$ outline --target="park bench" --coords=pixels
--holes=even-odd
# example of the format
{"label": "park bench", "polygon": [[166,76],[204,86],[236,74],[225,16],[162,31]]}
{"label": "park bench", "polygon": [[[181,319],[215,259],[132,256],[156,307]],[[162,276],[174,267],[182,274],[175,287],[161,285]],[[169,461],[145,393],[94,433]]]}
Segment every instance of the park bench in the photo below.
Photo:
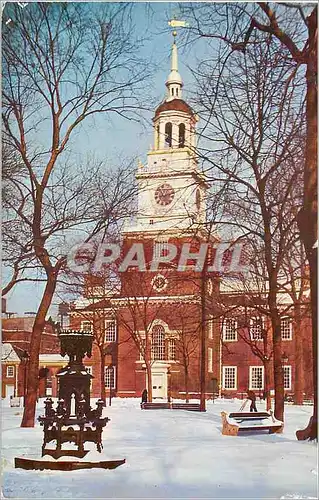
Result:
{"label": "park bench", "polygon": [[303,405],[309,406],[313,406],[314,404],[313,400],[309,399],[304,399],[303,401]]}
{"label": "park bench", "polygon": [[259,432],[268,431],[269,434],[276,433],[281,433],[283,429],[283,423],[275,418],[271,410],[268,412],[235,412],[228,414],[225,412],[221,412],[222,422],[223,425],[222,430],[222,435],[236,435],[248,432]]}
{"label": "park bench", "polygon": [[157,403],[157,402],[146,402],[142,403],[141,404],[141,409],[147,410],[166,409],[170,409],[170,403],[166,402]]}
{"label": "park bench", "polygon": [[184,410],[193,411],[201,411],[200,409],[200,405],[197,403],[172,403],[172,409]]}
{"label": "park bench", "polygon": [[196,403],[176,403],[160,402],[162,403],[156,402],[149,402],[145,403],[141,403],[141,409],[151,410],[160,409],[170,409],[194,411],[200,411],[200,405]]}

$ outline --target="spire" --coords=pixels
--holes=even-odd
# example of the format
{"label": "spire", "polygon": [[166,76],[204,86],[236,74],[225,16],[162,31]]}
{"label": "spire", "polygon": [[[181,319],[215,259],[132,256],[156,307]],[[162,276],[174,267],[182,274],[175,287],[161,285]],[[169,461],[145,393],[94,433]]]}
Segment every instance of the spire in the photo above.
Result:
{"label": "spire", "polygon": [[173,35],[174,39],[172,47],[171,64],[171,71],[166,82],[167,90],[168,88],[168,93],[166,101],[169,101],[175,99],[181,99],[182,95],[182,90],[183,84],[182,79],[178,71],[178,55],[176,42],[176,38],[177,32],[173,30]]}

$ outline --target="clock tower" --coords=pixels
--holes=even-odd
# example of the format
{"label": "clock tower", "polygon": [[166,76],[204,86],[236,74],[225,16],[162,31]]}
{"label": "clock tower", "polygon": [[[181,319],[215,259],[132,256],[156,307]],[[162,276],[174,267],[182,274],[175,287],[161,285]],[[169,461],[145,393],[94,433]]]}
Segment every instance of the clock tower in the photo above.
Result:
{"label": "clock tower", "polygon": [[183,99],[182,91],[183,85],[182,79],[178,70],[178,56],[176,42],[176,32],[173,32],[174,39],[171,56],[171,69],[166,83],[167,91],[165,99],[158,107],[153,118],[154,136],[154,143],[152,149],[148,152],[146,166],[139,162],[136,177],[138,184],[138,211],[135,226],[126,229],[125,233],[155,233],[160,234],[180,231],[184,233],[205,221],[206,206],[205,195],[208,186],[204,175],[199,168],[196,153],[196,140],[195,129],[198,118],[192,109]]}

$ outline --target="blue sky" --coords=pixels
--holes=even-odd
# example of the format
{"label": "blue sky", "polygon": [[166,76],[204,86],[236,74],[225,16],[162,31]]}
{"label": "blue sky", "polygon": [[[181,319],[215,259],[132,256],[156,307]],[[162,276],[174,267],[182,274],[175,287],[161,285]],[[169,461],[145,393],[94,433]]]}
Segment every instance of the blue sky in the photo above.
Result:
{"label": "blue sky", "polygon": [[[138,157],[145,162],[147,152],[153,140],[152,119],[153,112],[142,112],[141,116],[144,125],[113,116],[111,120],[102,114],[93,120],[84,122],[82,127],[74,137],[72,143],[72,149],[79,159],[92,154],[100,159],[105,159],[108,164],[117,163],[119,158],[127,158]],[[172,42],[171,31],[166,21],[174,16],[178,17],[178,4],[174,2],[151,2],[151,12],[147,12],[145,3],[135,3],[134,8],[134,16],[135,28],[138,33],[145,33],[148,39],[141,49],[141,56],[149,60],[153,73],[152,81],[146,89],[146,100],[159,104],[164,97],[166,91],[165,82],[170,69],[170,53]],[[42,285],[38,283],[27,283],[17,285],[7,296],[7,310],[21,314],[26,311],[36,311],[42,294]],[[188,98],[188,93],[192,88],[192,75],[186,65],[194,66],[196,62],[196,57],[200,56],[199,47],[203,50],[204,46],[200,45],[186,51],[179,50],[179,69],[184,82],[184,100]],[[53,315],[59,300],[55,299],[52,309]],[[96,2],[93,8],[99,7]]]}

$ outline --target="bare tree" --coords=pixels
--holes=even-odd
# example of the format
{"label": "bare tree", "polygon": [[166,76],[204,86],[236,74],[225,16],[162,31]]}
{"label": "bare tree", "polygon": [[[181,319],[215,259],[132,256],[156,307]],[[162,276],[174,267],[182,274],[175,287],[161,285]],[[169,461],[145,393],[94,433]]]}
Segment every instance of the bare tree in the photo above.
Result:
{"label": "bare tree", "polygon": [[122,341],[132,342],[144,363],[147,376],[147,383],[148,401],[152,401],[152,368],[153,362],[157,360],[160,353],[160,338],[153,336],[153,331],[154,321],[160,318],[164,304],[163,300],[157,301],[153,289],[149,272],[140,272],[129,269],[121,274],[121,297],[112,301],[119,325],[127,332],[127,338]]}
{"label": "bare tree", "polygon": [[78,306],[74,302],[71,307],[71,314],[81,319],[81,325],[84,320],[88,325],[85,327],[93,333],[93,343],[96,345],[99,352],[100,362],[100,397],[105,403],[106,399],[105,377],[106,357],[110,349],[110,344],[116,340],[109,340],[108,329],[108,325],[112,326],[114,319],[110,304],[108,308],[108,301],[110,297],[110,293],[109,284],[106,277],[100,275],[90,275],[78,276],[78,281],[75,285],[75,278],[73,275],[73,283],[67,284],[67,291],[69,295],[72,291],[85,299],[89,304]]}
{"label": "bare tree", "polygon": [[[138,45],[131,33],[131,6],[124,4],[105,4],[90,9],[87,4],[47,3],[33,3],[22,10],[18,4],[6,4],[6,10],[12,21],[3,27],[3,124],[10,145],[18,154],[25,166],[28,174],[22,188],[26,194],[28,203],[23,203],[16,211],[29,237],[32,250],[45,278],[43,295],[37,313],[32,333],[26,403],[22,426],[33,426],[37,391],[39,346],[46,315],[56,289],[58,275],[65,264],[65,257],[58,251],[54,256],[53,249],[60,249],[66,235],[72,237],[78,224],[86,227],[86,241],[105,229],[115,217],[112,204],[103,205],[99,198],[105,186],[104,182],[92,184],[88,176],[79,181],[82,172],[77,169],[71,160],[72,168],[66,169],[65,152],[76,129],[93,115],[100,113],[112,113],[134,119],[139,106],[133,91],[146,78],[135,55]],[[118,191],[112,199],[118,202],[121,196]]]}
{"label": "bare tree", "polygon": [[[28,272],[35,268],[32,264],[34,256],[30,239],[27,239],[29,235],[24,233],[22,223],[16,212],[26,202],[25,198],[25,194],[20,188],[19,183],[25,179],[27,175],[27,170],[23,162],[16,151],[7,143],[5,134],[3,134],[2,149],[2,197],[3,219],[2,231],[3,237],[3,254],[2,258],[5,272],[5,283],[2,289],[2,296],[5,296],[14,286],[18,282],[29,280]],[[10,208],[14,205],[14,209]]]}
{"label": "bare tree", "polygon": [[201,324],[199,322],[189,304],[185,303],[183,304],[179,304],[175,310],[174,319],[175,327],[173,324],[173,328],[177,334],[177,337],[175,342],[176,358],[180,363],[183,368],[184,374],[184,386],[186,402],[189,402],[189,394],[191,370],[191,366],[196,362],[196,358],[199,352]]}
{"label": "bare tree", "polygon": [[[287,86],[293,84],[295,78],[302,76],[306,93],[306,142],[304,154],[299,155],[301,159],[305,158],[303,172],[303,202],[298,215],[298,223],[310,269],[313,353],[317,353],[317,192],[317,60],[317,5],[296,3],[292,4],[283,3],[271,4],[267,2],[256,3],[191,5],[183,6],[183,11],[190,19],[189,34],[206,38],[211,45],[212,51],[215,51],[214,43],[220,42],[216,51],[220,70],[222,73],[228,60],[233,61],[234,52],[242,52],[244,60],[250,46],[256,43],[269,44],[269,38],[262,36],[266,33],[270,36],[271,44],[275,47],[279,45],[279,49],[291,62],[290,75],[286,74],[285,81]],[[305,432],[299,432],[298,439],[315,439],[317,435],[317,357],[313,355],[313,375],[315,400],[313,415]],[[274,51],[273,67],[278,69],[278,61]]]}
{"label": "bare tree", "polygon": [[[227,185],[224,195],[224,208],[220,219],[234,236],[248,239],[262,248],[268,285],[267,299],[272,321],[274,354],[274,375],[276,391],[275,402],[275,412],[278,419],[283,419],[284,399],[280,321],[280,314],[278,309],[277,292],[284,252],[298,237],[294,226],[295,219],[288,210],[295,196],[293,188],[301,174],[293,159],[302,152],[301,145],[297,139],[303,108],[303,95],[298,86],[286,86],[286,80],[290,78],[291,68],[279,51],[274,48],[269,37],[265,45],[257,43],[248,48],[244,59],[236,53],[224,67],[222,75],[219,67],[206,61],[196,72],[198,83],[198,103],[202,116],[206,117],[199,153],[206,163],[206,175],[211,182]],[[276,68],[272,62],[276,54],[278,63]]]}
{"label": "bare tree", "polygon": [[295,381],[294,396],[294,402],[297,406],[303,404],[305,380],[304,351],[304,341],[305,337],[302,326],[303,320],[310,315],[309,286],[309,269],[302,242],[297,242],[287,253],[284,263],[283,272],[285,279],[282,284],[282,289],[290,298],[292,302],[291,313],[293,318],[294,332],[295,358],[295,372],[294,377]]}

